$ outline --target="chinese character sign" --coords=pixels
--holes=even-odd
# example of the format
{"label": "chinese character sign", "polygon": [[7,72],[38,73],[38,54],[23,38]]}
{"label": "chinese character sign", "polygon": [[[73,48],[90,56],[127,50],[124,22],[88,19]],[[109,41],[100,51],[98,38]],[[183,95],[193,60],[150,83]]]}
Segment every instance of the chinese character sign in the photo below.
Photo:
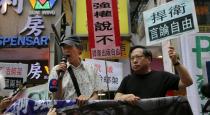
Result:
{"label": "chinese character sign", "polygon": [[27,81],[28,83],[41,84],[46,83],[47,79],[48,79],[49,71],[48,64],[48,60],[31,60],[29,61],[24,61],[24,63],[28,63],[29,65],[27,77]]}
{"label": "chinese character sign", "polygon": [[0,63],[0,70],[5,78],[5,89],[14,89],[18,87],[19,85],[23,83],[23,81],[26,81],[27,72],[28,70],[28,66],[27,64],[13,63]]}
{"label": "chinese character sign", "polygon": [[44,22],[42,17],[38,15],[32,15],[28,16],[28,19],[26,24],[24,28],[24,29],[21,30],[21,32],[18,32],[21,34],[27,31],[29,32],[25,35],[30,35],[34,34],[34,36],[39,36],[42,32],[42,31],[44,28]]}
{"label": "chinese character sign", "polygon": [[119,28],[119,21],[118,14],[117,1],[115,0],[86,0],[87,10],[88,26],[89,42],[91,57],[94,58],[102,58],[113,57],[117,57],[121,56],[120,44],[121,42]]}
{"label": "chinese character sign", "polygon": [[34,63],[36,64],[31,64],[31,68],[29,73],[28,76],[32,75],[31,76],[30,80],[31,79],[34,79],[32,78],[39,79],[40,77],[42,72],[40,63],[38,62]]}
{"label": "chinese character sign", "polygon": [[151,45],[162,42],[164,40],[175,38],[172,36],[179,35],[184,33],[195,32],[193,33],[198,32],[198,28],[197,19],[195,11],[195,8],[193,0],[178,0],[170,2],[159,6],[150,10],[143,12],[145,28],[146,37],[146,41],[147,45]]}
{"label": "chinese character sign", "polygon": [[27,74],[28,68],[27,70],[28,66],[27,64],[13,63],[5,63],[1,62],[0,65],[0,71],[2,71],[2,72],[5,76],[6,77],[17,77],[22,78],[26,76]]}
{"label": "chinese character sign", "polygon": [[122,63],[116,62],[107,61],[101,60],[89,59],[85,59],[85,62],[89,64],[93,64],[97,70],[97,73],[101,80],[102,84],[103,91],[104,89],[106,92],[109,86],[109,90],[113,91],[117,90],[122,80],[123,76],[123,70]]}
{"label": "chinese character sign", "polygon": [[9,6],[13,6],[14,11],[20,15],[23,11],[23,0],[0,0],[0,10],[1,14],[6,14],[7,10],[8,5]]}
{"label": "chinese character sign", "polygon": [[110,90],[117,90],[122,80],[123,76],[123,70],[122,63],[116,62],[106,61],[107,68],[106,66],[106,68],[108,80],[109,81],[108,83],[112,85],[109,86]]}

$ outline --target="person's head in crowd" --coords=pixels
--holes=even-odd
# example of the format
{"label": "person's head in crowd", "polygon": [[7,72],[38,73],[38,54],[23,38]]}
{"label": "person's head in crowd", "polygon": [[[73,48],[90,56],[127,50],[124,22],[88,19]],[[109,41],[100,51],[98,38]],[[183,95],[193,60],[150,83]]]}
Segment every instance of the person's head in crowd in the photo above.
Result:
{"label": "person's head in crowd", "polygon": [[82,54],[82,48],[83,50],[80,38],[76,36],[72,36],[70,37],[65,37],[63,41],[60,44],[61,48],[62,46],[63,55],[67,56],[67,58],[69,62],[70,63],[74,65],[78,65],[76,64],[81,62],[79,61],[81,60],[79,56]]}
{"label": "person's head in crowd", "polygon": [[129,55],[130,59],[131,69],[132,73],[141,74],[143,74],[151,71],[151,67],[150,66],[152,59],[152,52],[150,50],[143,46],[134,46],[133,48],[132,46],[129,52]]}

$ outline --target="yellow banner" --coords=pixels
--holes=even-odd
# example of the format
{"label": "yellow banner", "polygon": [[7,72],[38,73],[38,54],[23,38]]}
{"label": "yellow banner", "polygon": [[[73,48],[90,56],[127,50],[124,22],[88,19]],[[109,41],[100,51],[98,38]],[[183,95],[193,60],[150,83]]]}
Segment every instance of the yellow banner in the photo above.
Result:
{"label": "yellow banner", "polygon": [[71,27],[72,25],[72,14],[71,5],[71,1],[67,0],[62,0],[63,8],[65,13],[66,21]]}
{"label": "yellow banner", "polygon": [[[86,5],[86,0],[77,0],[76,3],[76,23],[75,34],[79,36],[88,36],[87,26],[87,22]],[[118,12],[119,16],[120,32],[121,36],[126,36],[130,34],[128,15],[128,1],[126,0],[118,0]]]}

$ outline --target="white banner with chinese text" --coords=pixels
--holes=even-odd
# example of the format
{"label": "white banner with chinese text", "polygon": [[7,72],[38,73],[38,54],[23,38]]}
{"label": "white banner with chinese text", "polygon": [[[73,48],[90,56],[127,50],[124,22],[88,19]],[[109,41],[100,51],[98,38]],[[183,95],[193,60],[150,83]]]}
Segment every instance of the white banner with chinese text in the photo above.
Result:
{"label": "white banner with chinese text", "polygon": [[201,87],[204,82],[204,75],[203,70],[204,66],[203,62],[204,58],[210,58],[210,36],[209,32],[208,34],[198,33],[200,34],[195,34],[184,36],[181,37],[181,49],[182,53],[183,63],[190,73],[193,79],[193,84],[189,87],[187,89],[187,96],[193,112],[194,114],[195,115],[201,115],[202,113],[202,108],[206,102],[207,100],[201,93]]}
{"label": "white banner with chinese text", "polygon": [[[108,87],[110,91],[116,91],[118,88],[122,80],[123,76],[123,67],[122,63],[116,62],[107,61],[101,60],[89,59],[85,59],[85,62],[88,63],[93,64],[97,70],[97,74],[98,74],[102,82],[102,87],[104,91],[107,91]],[[107,81],[108,78],[108,83]]]}
{"label": "white banner with chinese text", "polygon": [[[21,84],[26,81],[27,78],[28,64],[14,63],[8,63],[0,62],[0,73],[3,78],[4,76],[5,82],[5,87],[0,89],[5,89],[6,96],[9,92],[14,89],[15,89]],[[10,91],[8,91],[9,89]],[[0,94],[1,96],[1,92]],[[3,93],[2,95],[4,95]],[[3,91],[4,93],[4,90]]]}

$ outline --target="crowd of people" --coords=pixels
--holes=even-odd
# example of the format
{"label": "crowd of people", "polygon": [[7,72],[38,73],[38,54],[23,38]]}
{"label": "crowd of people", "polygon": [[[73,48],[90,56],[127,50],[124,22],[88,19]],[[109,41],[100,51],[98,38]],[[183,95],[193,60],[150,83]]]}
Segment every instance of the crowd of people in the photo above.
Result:
{"label": "crowd of people", "polygon": [[[178,73],[177,75],[164,71],[155,71],[151,69],[152,56],[152,52],[147,48],[143,46],[135,46],[130,49],[129,55],[131,67],[131,74],[125,76],[120,85],[113,100],[118,100],[125,101],[133,105],[134,105],[141,99],[147,98],[164,97],[168,90],[177,90],[180,88],[184,88],[189,86],[193,83],[190,75],[186,68],[181,64],[179,59],[177,58],[177,54],[174,47],[169,47],[168,54],[174,67]],[[95,100],[99,99],[98,97],[98,93],[101,89],[101,81],[94,66],[85,63],[80,57],[82,50],[82,46],[79,37],[74,36],[68,37],[63,40],[60,45],[62,48],[63,54],[67,59],[67,64],[63,61],[57,65],[53,67],[50,73],[48,83],[54,77],[56,77],[58,81],[58,89],[53,96],[54,99],[59,100],[76,99],[78,106],[82,106],[89,100]],[[6,98],[1,101],[0,107],[2,113],[11,103],[11,98]],[[56,108],[50,108],[48,114],[49,115],[56,115]]]}

